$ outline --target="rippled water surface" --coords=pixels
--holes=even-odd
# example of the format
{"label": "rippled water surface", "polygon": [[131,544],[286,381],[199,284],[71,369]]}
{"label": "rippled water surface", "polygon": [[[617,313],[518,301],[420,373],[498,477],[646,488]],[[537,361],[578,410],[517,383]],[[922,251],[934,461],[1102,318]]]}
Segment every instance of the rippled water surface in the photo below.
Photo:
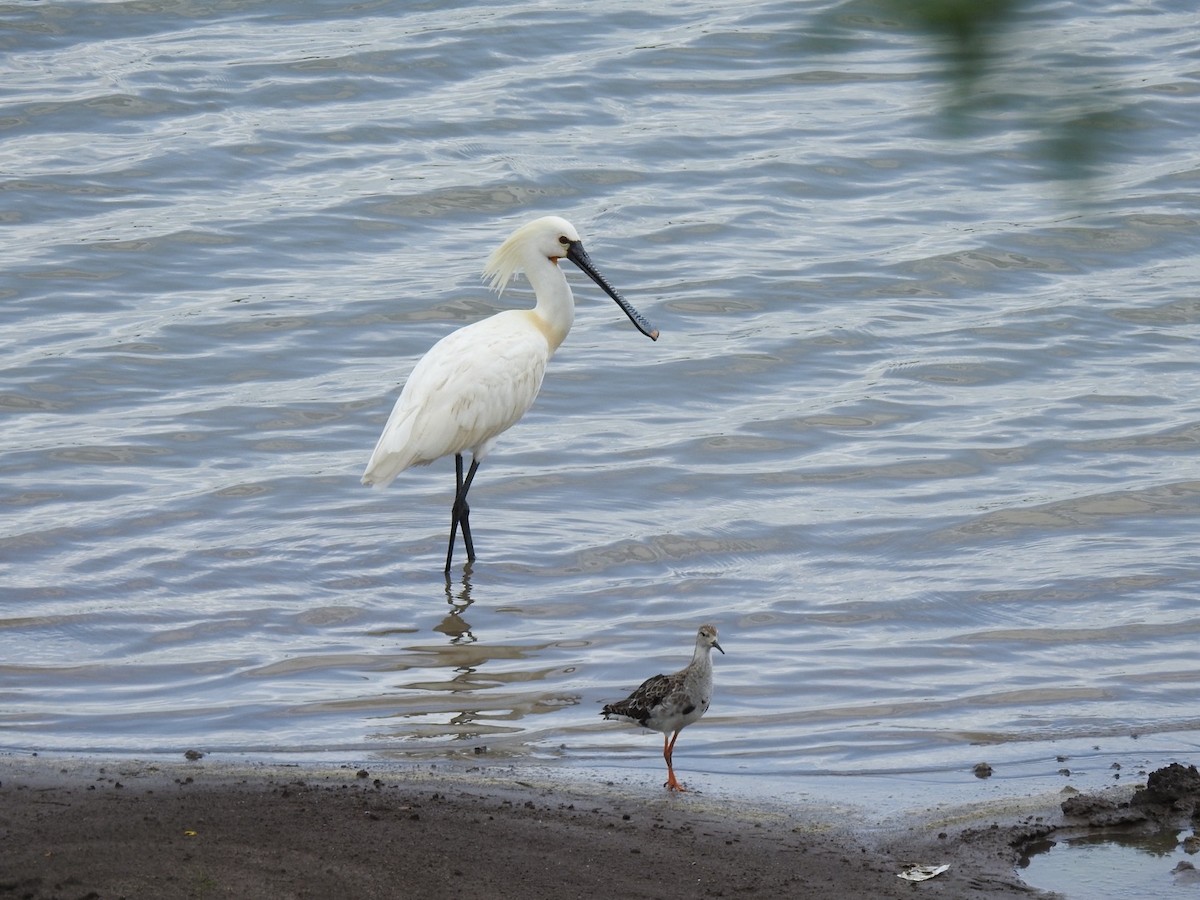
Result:
{"label": "rippled water surface", "polygon": [[[984,757],[1051,758],[1064,741],[1097,748],[1139,733],[1182,753],[1200,744],[1197,588],[1200,584],[1200,263],[1200,16],[1190,3],[1031,3],[1003,39],[995,66],[961,109],[945,76],[946,48],[897,24],[886,5],[767,2],[419,4],[147,2],[10,3],[0,8],[0,361],[0,746],[44,751],[322,753],[395,757],[474,754],[656,770],[657,738],[598,719],[599,705],[686,661],[698,623],[721,627],[714,708],[678,745],[681,770],[773,774],[958,771]],[[498,299],[478,279],[486,255],[519,223],[548,212],[573,220],[598,266],[663,333],[651,344],[573,268],[578,317],[533,409],[489,455],[471,492],[478,563],[442,577],[453,462],[407,472],[383,493],[358,484],[366,458],[414,359],[450,329],[531,298],[522,282]],[[1085,121],[1094,155],[1074,155],[1067,120]]]}

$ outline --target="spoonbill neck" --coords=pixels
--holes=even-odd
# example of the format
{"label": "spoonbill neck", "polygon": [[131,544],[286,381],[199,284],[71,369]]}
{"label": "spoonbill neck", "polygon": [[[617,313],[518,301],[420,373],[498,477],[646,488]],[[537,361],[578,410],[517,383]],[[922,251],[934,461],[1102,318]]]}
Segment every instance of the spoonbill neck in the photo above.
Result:
{"label": "spoonbill neck", "polygon": [[531,312],[545,323],[545,330],[553,352],[563,342],[573,324],[575,307],[572,292],[564,274],[555,261],[541,256],[537,256],[526,263],[525,274],[535,293],[537,303]]}

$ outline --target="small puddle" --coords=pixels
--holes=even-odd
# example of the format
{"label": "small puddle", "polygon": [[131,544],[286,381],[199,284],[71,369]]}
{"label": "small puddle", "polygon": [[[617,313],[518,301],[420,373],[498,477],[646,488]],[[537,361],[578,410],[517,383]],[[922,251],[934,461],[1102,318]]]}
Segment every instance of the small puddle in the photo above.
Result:
{"label": "small puddle", "polygon": [[1058,893],[1068,900],[1128,900],[1135,897],[1200,897],[1200,867],[1200,840],[1191,828],[1162,830],[1092,830],[1071,835],[1070,829],[1056,832],[1053,839],[1046,839],[1030,845],[1022,862],[1021,878],[1032,887]]}

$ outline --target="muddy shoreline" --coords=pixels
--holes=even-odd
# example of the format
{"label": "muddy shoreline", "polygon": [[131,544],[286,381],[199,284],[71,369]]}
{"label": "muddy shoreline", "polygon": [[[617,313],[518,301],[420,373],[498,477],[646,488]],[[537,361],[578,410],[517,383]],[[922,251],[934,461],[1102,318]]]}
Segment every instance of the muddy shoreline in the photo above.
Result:
{"label": "muddy shoreline", "polygon": [[[1022,883],[1017,867],[1024,847],[1064,828],[1097,827],[1191,814],[1200,783],[1185,778],[1160,797],[1128,785],[1092,795],[1047,796],[1031,804],[987,806],[868,828],[835,814],[747,805],[698,794],[671,797],[561,779],[527,780],[511,768],[449,772],[418,766],[237,766],[204,760],[175,763],[75,759],[61,760],[0,756],[0,898],[61,898],[411,898],[422,900],[463,897],[578,898],[790,897],[887,898],[1012,898],[1051,897]],[[910,862],[951,868],[918,886],[896,876]]]}

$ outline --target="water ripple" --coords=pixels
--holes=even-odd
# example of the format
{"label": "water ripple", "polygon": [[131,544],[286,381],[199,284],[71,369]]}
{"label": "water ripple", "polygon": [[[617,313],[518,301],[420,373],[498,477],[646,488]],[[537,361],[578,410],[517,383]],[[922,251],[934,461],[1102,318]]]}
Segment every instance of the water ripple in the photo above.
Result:
{"label": "water ripple", "polygon": [[[2,328],[0,495],[7,527],[0,537],[0,744],[66,750],[219,750],[529,757],[655,765],[641,734],[599,722],[599,706],[686,659],[697,622],[712,618],[723,629],[716,704],[687,742],[694,766],[769,773],[958,769],[970,749],[1199,731],[1193,697],[1200,420],[1195,390],[1197,179],[1190,10],[1037,8],[961,135],[938,118],[941,75],[920,40],[863,5],[811,12],[771,0],[733,8],[692,0],[661,10],[610,0],[571,13],[524,4],[456,10],[268,2],[244,9],[188,0],[180,3],[30,4],[10,8],[0,166]],[[604,295],[574,272],[578,318],[531,413],[496,446],[472,492],[478,565],[442,578],[453,466],[443,461],[375,494],[357,484],[365,457],[414,358],[450,329],[531,297],[520,283],[497,300],[479,280],[483,259],[516,222],[550,211],[572,218],[601,268],[663,331],[656,345],[640,340]],[[1081,95],[1112,105],[1097,125],[1113,155],[1083,188],[1046,167],[1046,117],[1075,115]],[[1055,73],[1061,95],[1031,72]]]}

